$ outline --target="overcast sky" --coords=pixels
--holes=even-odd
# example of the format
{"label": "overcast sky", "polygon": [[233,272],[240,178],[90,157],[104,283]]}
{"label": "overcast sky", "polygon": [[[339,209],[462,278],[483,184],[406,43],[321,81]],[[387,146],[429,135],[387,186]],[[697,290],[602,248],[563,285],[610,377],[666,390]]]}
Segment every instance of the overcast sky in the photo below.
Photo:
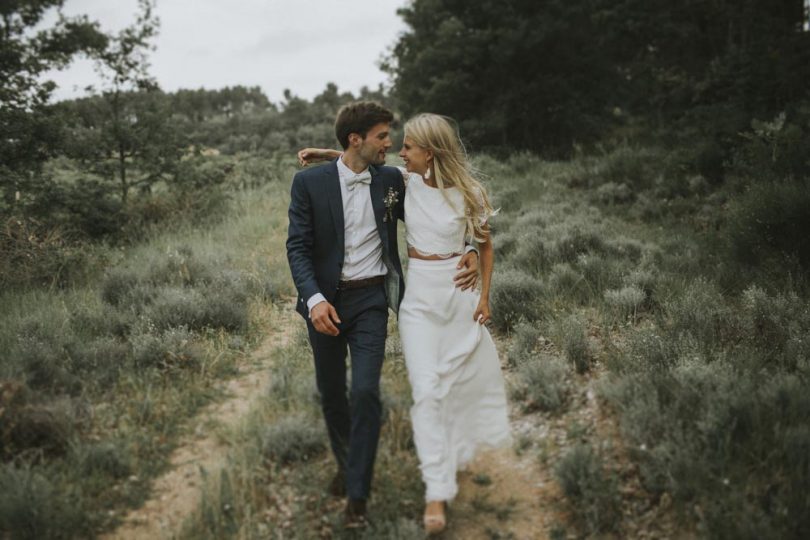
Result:
{"label": "overcast sky", "polygon": [[[281,101],[285,87],[302,98],[310,98],[322,91],[328,81],[336,83],[341,91],[356,92],[364,85],[374,88],[388,78],[377,66],[381,57],[389,50],[406,27],[395,11],[408,0],[158,0],[156,10],[161,23],[159,35],[155,41],[157,48],[151,55],[151,72],[164,90],[171,91],[181,88],[218,88],[237,85],[260,86],[273,102]],[[85,14],[100,23],[104,31],[116,31],[134,22],[137,9],[137,0],[66,0],[63,11],[67,15]],[[83,87],[98,82],[91,62],[79,59],[66,70],[48,74],[59,86],[54,95],[57,100],[84,95]]]}

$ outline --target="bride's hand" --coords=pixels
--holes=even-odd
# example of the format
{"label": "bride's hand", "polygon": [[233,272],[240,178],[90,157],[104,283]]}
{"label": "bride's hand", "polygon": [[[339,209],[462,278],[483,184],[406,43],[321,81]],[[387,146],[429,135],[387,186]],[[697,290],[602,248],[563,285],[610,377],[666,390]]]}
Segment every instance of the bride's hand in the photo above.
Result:
{"label": "bride's hand", "polygon": [[299,163],[302,167],[310,164],[329,159],[333,151],[325,149],[315,148],[304,148],[297,153]]}
{"label": "bride's hand", "polygon": [[482,298],[479,302],[473,316],[473,319],[480,324],[485,324],[491,320],[491,313],[488,301],[487,301]]}

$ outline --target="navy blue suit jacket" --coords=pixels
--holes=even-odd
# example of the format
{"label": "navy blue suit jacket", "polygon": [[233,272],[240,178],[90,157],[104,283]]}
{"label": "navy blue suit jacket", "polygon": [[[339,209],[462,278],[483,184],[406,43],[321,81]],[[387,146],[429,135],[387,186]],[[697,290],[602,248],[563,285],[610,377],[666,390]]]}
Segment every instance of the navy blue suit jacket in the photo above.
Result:
{"label": "navy blue suit jacket", "polygon": [[[289,264],[298,295],[296,310],[308,320],[307,300],[318,292],[322,293],[328,302],[333,303],[336,294],[344,260],[344,217],[339,175],[336,161],[300,171],[294,177],[291,190],[288,236],[286,245]],[[389,307],[397,313],[404,293],[404,283],[397,243],[397,220],[404,219],[405,184],[398,168],[383,166],[370,166],[371,182],[369,190],[375,218],[382,245],[384,263],[388,270],[385,286]],[[387,213],[385,198],[392,191],[398,200],[391,208],[392,219],[384,220]]]}

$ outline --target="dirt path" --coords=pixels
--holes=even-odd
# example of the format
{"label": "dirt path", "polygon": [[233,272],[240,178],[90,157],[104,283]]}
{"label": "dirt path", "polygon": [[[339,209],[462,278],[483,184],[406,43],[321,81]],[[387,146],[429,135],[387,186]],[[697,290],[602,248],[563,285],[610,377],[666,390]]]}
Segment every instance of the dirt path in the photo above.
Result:
{"label": "dirt path", "polygon": [[[556,452],[563,442],[565,421],[538,414],[524,414],[518,405],[512,404],[510,415],[513,440],[512,447],[482,452],[459,477],[459,493],[448,512],[449,526],[442,538],[457,540],[485,540],[498,539],[525,540],[546,539],[554,526],[565,522],[566,516],[560,510],[563,497],[553,475],[551,461],[541,462],[538,456],[552,446]],[[500,359],[505,360],[508,343],[500,339],[495,339]],[[513,374],[504,371],[508,389]]]}
{"label": "dirt path", "polygon": [[[572,526],[569,505],[555,477],[555,466],[570,449],[586,440],[606,449],[607,467],[618,480],[622,520],[619,529],[613,533],[601,534],[600,538],[616,539],[621,538],[695,538],[696,534],[680,525],[668,499],[654,500],[642,489],[638,469],[627,456],[615,418],[597,398],[596,389],[605,372],[603,367],[597,366],[585,376],[573,375],[570,401],[565,411],[558,415],[539,413],[523,414],[515,403],[510,414],[514,441],[513,448],[482,453],[460,477],[459,495],[449,511],[449,528],[442,538],[456,540],[537,540],[553,538],[578,538],[583,533]],[[498,342],[499,354],[504,358],[505,348]],[[511,375],[506,373],[507,385]]]}
{"label": "dirt path", "polygon": [[459,495],[449,510],[449,528],[444,537],[455,540],[505,538],[518,540],[546,538],[546,531],[559,519],[550,505],[559,498],[556,486],[539,466],[535,454],[517,456],[512,448],[482,453],[472,464],[469,471],[460,475]]}
{"label": "dirt path", "polygon": [[[531,540],[552,538],[577,538],[577,532],[571,528],[565,499],[554,476],[555,463],[573,446],[585,439],[597,442],[620,439],[616,425],[608,411],[602,410],[594,388],[603,372],[597,369],[584,376],[573,375],[569,404],[562,414],[524,413],[519,404],[512,404],[511,419],[514,442],[512,447],[482,452],[459,477],[459,494],[449,510],[449,528],[440,538],[452,540]],[[191,436],[182,440],[170,459],[170,471],[153,482],[153,497],[140,508],[129,513],[120,527],[103,538],[157,540],[174,537],[188,516],[198,509],[203,491],[204,476],[216,477],[226,463],[229,447],[209,427],[213,425],[234,425],[247,414],[256,400],[269,390],[272,352],[288,344],[295,326],[291,306],[284,306],[274,312],[274,330],[256,351],[237,377],[227,382],[225,388],[231,397],[204,410],[189,422]],[[663,538],[676,529],[666,505],[651,504],[643,494],[629,460],[615,454],[613,470],[622,477],[623,514],[635,516],[622,526],[622,532],[638,538]],[[506,358],[506,343],[497,340],[501,359]],[[340,502],[330,509],[339,513]],[[505,371],[507,385],[512,375]]]}
{"label": "dirt path", "polygon": [[170,458],[168,472],[153,481],[151,498],[139,508],[131,511],[126,515],[120,527],[101,537],[105,539],[144,539],[157,540],[174,537],[187,517],[197,509],[201,500],[204,476],[217,476],[225,463],[229,448],[210,427],[216,425],[233,425],[246,415],[255,401],[269,390],[271,367],[271,352],[289,343],[293,327],[292,319],[294,312],[290,305],[274,311],[273,331],[251,355],[251,361],[240,367],[240,374],[223,384],[227,399],[207,407],[189,421],[191,435],[180,441]]}

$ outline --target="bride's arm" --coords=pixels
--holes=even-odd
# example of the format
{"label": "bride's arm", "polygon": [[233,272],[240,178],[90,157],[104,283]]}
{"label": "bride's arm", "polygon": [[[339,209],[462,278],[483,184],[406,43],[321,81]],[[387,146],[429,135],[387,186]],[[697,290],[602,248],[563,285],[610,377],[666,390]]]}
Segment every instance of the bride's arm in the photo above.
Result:
{"label": "bride's arm", "polygon": [[321,161],[324,161],[334,159],[341,155],[340,151],[332,149],[308,148],[304,148],[297,153],[298,160],[300,165],[304,166]]}
{"label": "bride's arm", "polygon": [[486,241],[478,243],[479,255],[479,265],[481,273],[481,287],[479,303],[474,313],[474,319],[481,324],[488,322],[491,318],[491,314],[489,304],[489,296],[494,263],[494,251],[490,231],[487,230]]}

